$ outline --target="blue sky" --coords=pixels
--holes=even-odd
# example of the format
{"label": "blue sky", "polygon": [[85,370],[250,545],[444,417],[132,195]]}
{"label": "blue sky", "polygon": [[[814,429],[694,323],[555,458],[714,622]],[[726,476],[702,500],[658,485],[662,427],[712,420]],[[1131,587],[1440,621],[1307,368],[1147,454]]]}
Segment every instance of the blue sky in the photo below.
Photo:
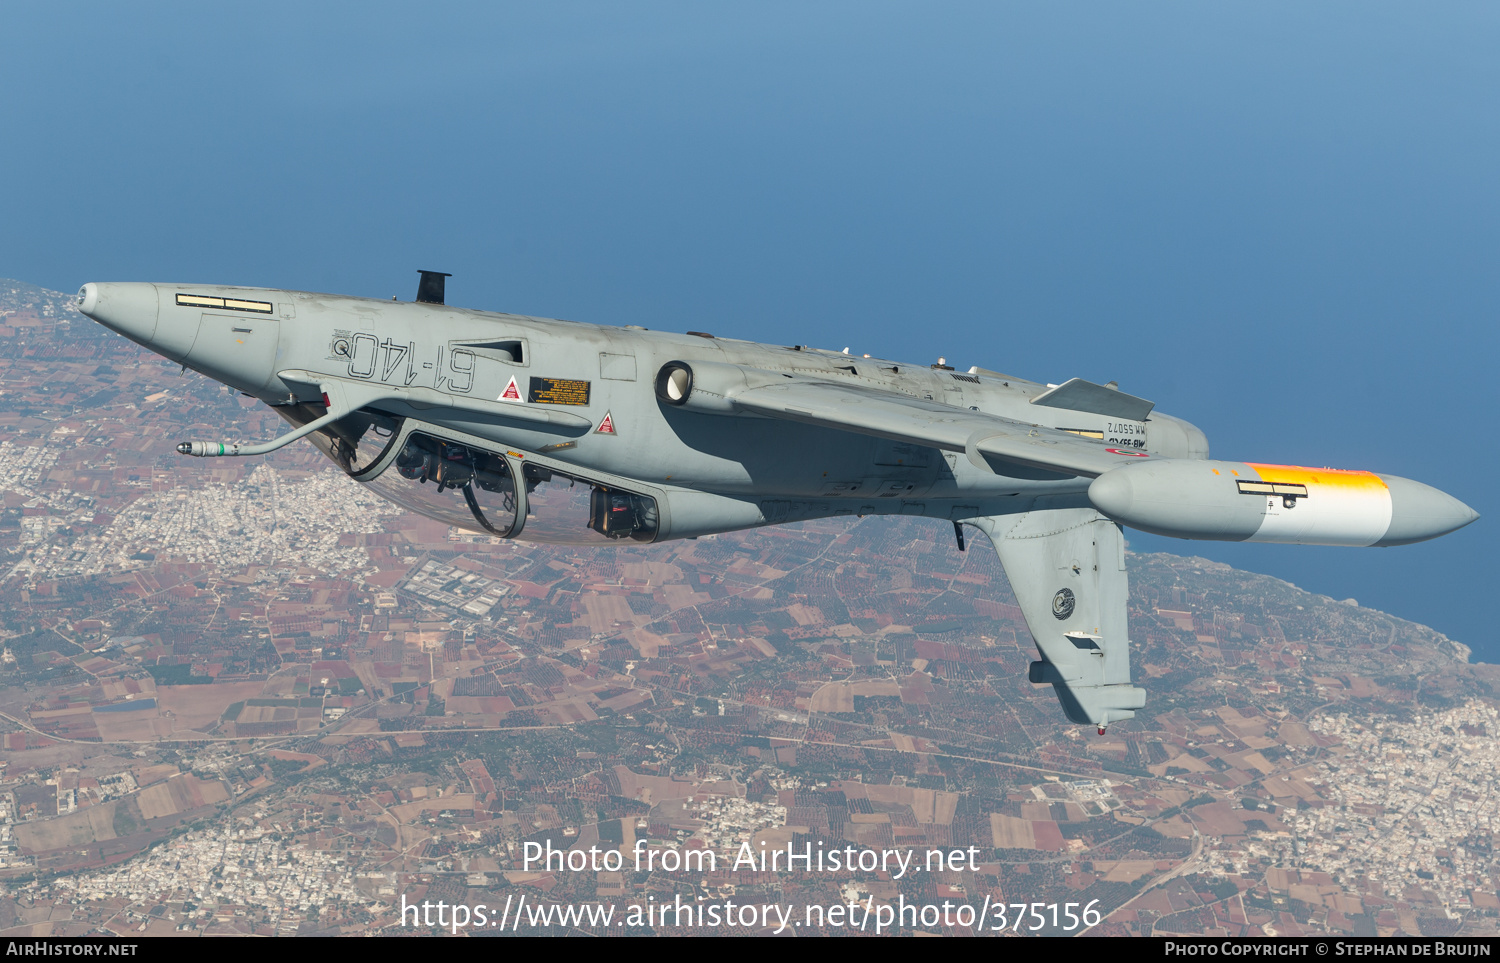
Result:
{"label": "blue sky", "polygon": [[1131,534],[1134,548],[1204,555],[1430,624],[1500,662],[1488,597],[1498,569],[1486,537],[1500,515],[1495,495],[1500,228],[1500,8],[1492,4],[886,4],[717,4],[5,4],[0,17],[0,274],[69,291],[87,280],[197,280],[411,298],[417,267],[451,271],[450,304],[838,348],[924,363],[943,357],[1046,381],[1108,379],[1205,428],[1217,457],[1381,470],[1450,490],[1486,516],[1465,531],[1424,545],[1382,550],[1188,543]]}

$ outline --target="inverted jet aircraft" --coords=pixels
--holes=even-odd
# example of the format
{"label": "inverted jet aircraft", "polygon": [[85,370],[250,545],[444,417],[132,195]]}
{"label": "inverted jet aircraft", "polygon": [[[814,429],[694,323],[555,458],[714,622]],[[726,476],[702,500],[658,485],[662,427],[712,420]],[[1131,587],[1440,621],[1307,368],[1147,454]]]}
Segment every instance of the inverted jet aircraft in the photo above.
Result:
{"label": "inverted jet aircraft", "polygon": [[1039,652],[1029,680],[1052,685],[1069,720],[1099,728],[1132,717],[1147,696],[1130,679],[1124,526],[1181,538],[1388,547],[1430,539],[1471,523],[1478,515],[1457,499],[1424,484],[1384,474],[1210,459],[1204,432],[1115,387],[1074,379],[1052,386],[983,369],[901,363],[802,346],[773,346],[694,332],[679,334],[469,310],[444,304],[445,273],[423,271],[414,303],[279,290],[192,284],[89,283],[76,296],[81,313],[151,350],[266,403],[294,428],[265,444],[210,439],[182,442],[180,453],[205,457],[262,455],[305,436],[351,478],[412,511],[479,533],[529,541],[593,545],[650,543],[808,519],[847,515],[913,515],[950,521],[962,550],[966,525],[982,531],[995,546]]}

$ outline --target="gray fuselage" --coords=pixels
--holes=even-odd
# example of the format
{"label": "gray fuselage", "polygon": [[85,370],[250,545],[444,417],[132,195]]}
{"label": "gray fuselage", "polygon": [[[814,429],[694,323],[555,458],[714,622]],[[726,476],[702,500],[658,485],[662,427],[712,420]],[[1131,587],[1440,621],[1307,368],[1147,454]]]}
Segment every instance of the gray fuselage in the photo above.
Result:
{"label": "gray fuselage", "polygon": [[667,362],[724,363],[892,392],[918,400],[1080,434],[1114,445],[1180,458],[1206,458],[1207,440],[1193,425],[1156,412],[1136,420],[1030,403],[1050,386],[976,369],[968,373],[809,348],[476,311],[450,306],[265,289],[185,284],[112,283],[87,285],[80,295],[83,312],[156,352],[286,412],[321,402],[313,382],[281,377],[288,369],[421,395],[424,401],[384,398],[368,407],[452,431],[588,476],[633,481],[664,503],[659,538],[682,537],[785,521],[845,514],[908,514],[955,520],[1053,507],[1086,507],[1089,478],[1018,467],[1008,474],[976,467],[958,453],[825,427],[757,417],[727,419],[661,404],[653,383]]}

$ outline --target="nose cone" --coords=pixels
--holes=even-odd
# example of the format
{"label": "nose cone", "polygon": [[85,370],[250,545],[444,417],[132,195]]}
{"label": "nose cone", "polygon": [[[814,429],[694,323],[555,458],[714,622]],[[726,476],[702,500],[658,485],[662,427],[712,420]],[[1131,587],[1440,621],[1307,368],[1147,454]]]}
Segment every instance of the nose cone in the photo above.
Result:
{"label": "nose cone", "polygon": [[1442,491],[1418,482],[1395,476],[1380,475],[1390,492],[1392,503],[1392,519],[1386,535],[1375,544],[1379,546],[1390,546],[1414,543],[1441,536],[1468,525],[1479,517],[1478,513],[1464,503]]}
{"label": "nose cone", "polygon": [[158,317],[158,294],[155,284],[131,282],[127,283],[88,283],[81,288],[76,298],[77,307],[86,316],[128,338],[147,347],[153,347]]}

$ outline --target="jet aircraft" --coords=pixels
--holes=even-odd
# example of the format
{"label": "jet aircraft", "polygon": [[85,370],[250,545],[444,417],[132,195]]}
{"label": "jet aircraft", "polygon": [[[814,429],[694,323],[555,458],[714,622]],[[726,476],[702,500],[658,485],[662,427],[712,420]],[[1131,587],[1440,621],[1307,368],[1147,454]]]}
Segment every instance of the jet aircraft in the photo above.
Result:
{"label": "jet aircraft", "polygon": [[270,405],[293,429],[265,443],[210,439],[182,442],[180,453],[204,457],[260,455],[305,437],[353,479],[408,509],[472,531],[528,541],[576,544],[642,544],[823,517],[885,514],[929,517],[951,522],[961,551],[967,526],[982,531],[997,550],[1040,656],[1030,667],[1031,682],[1052,685],[1069,720],[1098,727],[1131,718],[1147,697],[1130,679],[1125,546],[1121,525],[1180,538],[1388,547],[1434,538],[1471,523],[1478,515],[1457,499],[1419,482],[1378,473],[1211,459],[1203,431],[1116,387],[1075,378],[1053,386],[976,367],[903,363],[804,346],[775,346],[696,332],[681,334],[470,310],[445,304],[445,273],[422,271],[415,302],[205,284],[88,283],[76,295],[80,312],[146,348]]}

